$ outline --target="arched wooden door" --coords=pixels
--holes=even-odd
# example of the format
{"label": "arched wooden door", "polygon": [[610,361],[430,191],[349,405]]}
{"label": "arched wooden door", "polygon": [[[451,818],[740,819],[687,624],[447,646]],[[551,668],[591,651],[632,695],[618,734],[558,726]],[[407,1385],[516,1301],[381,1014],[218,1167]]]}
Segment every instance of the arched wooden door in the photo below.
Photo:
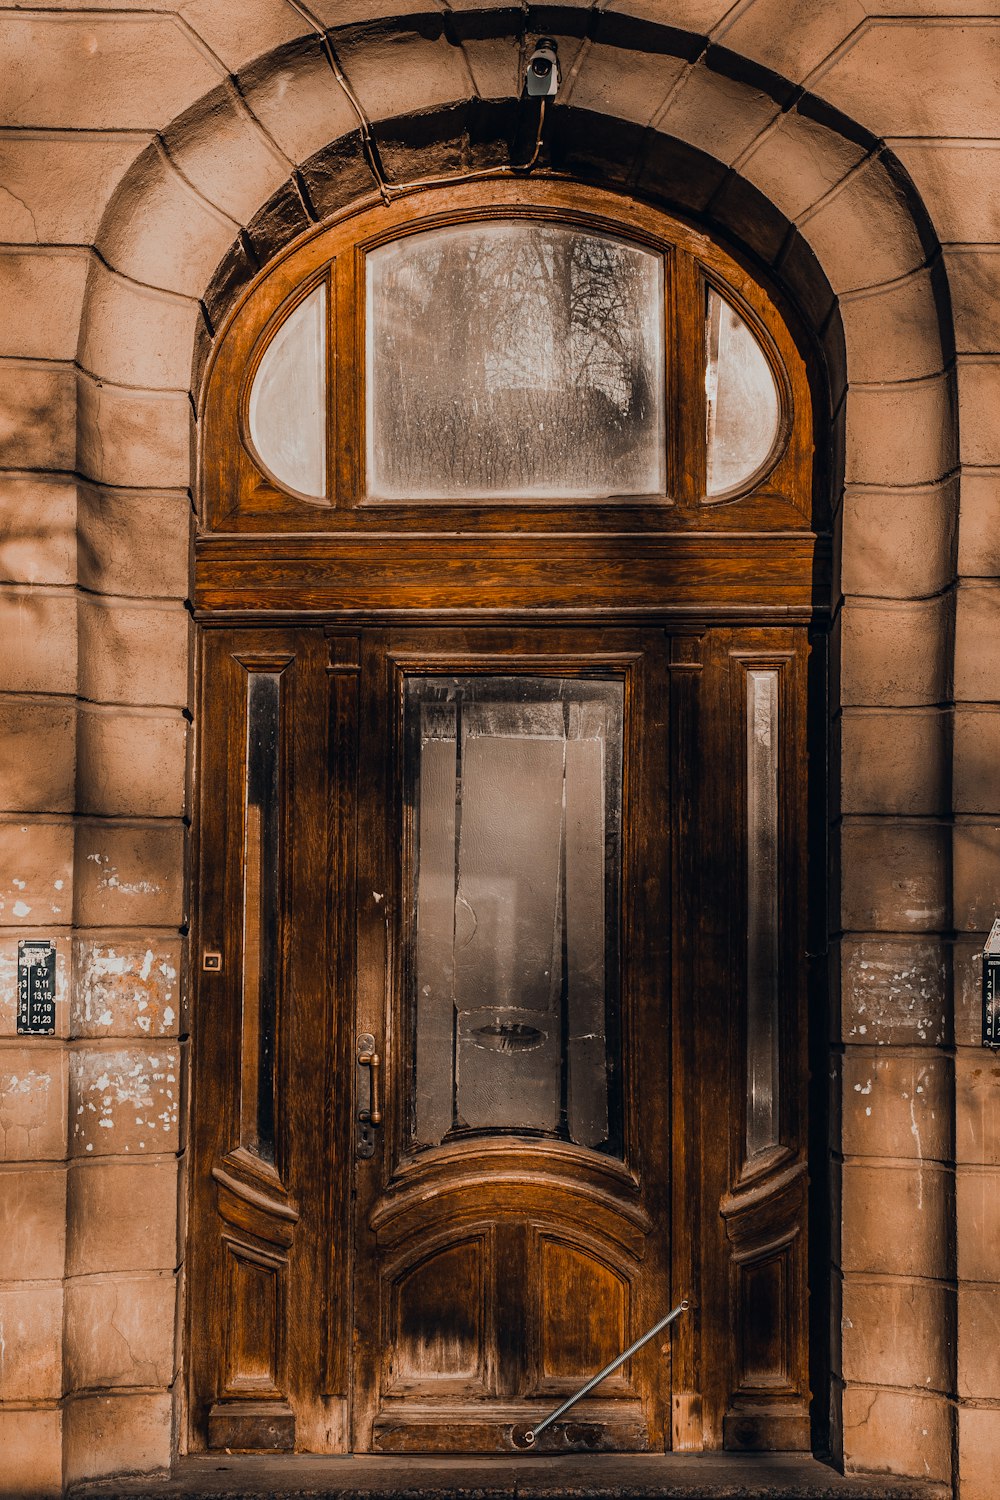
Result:
{"label": "arched wooden door", "polygon": [[198,542],[201,747],[189,1324],[191,1441],[196,1447],[511,1453],[538,1419],[685,1296],[690,1312],[545,1435],[545,1450],[808,1446],[804,978],[806,709],[816,548],[809,526],[811,425],[802,362],[767,296],[710,243],[641,207],[567,185],[491,183],[364,210],[292,251],[246,297],[220,342],[207,383],[202,464],[206,526]]}

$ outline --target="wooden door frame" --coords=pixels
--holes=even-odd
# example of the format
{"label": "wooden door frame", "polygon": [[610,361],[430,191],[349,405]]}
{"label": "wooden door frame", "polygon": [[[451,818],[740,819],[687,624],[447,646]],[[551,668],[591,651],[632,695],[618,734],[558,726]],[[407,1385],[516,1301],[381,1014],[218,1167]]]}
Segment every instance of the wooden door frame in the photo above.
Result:
{"label": "wooden door frame", "polygon": [[[445,618],[455,627],[570,623],[667,629],[671,634],[672,752],[675,790],[694,787],[710,705],[705,684],[714,681],[712,704],[731,697],[731,681],[712,643],[725,628],[824,630],[832,564],[825,526],[825,466],[812,463],[814,430],[824,432],[825,412],[781,311],[781,298],[706,236],[622,195],[542,176],[529,182],[483,182],[423,192],[388,208],[366,201],[295,242],[252,282],[227,318],[209,360],[200,401],[199,496],[203,521],[194,548],[194,598],[203,664],[219,629],[243,630],[247,651],[310,638],[314,738],[335,770],[328,805],[313,787],[327,832],[310,857],[315,890],[334,886],[345,895],[318,974],[343,1016],[353,974],[354,838],[361,630]],[[357,455],[360,313],[350,300],[365,246],[417,228],[513,214],[587,225],[661,247],[670,261],[670,307],[687,330],[670,341],[679,402],[671,435],[670,492],[656,503],[366,506]],[[343,1452],[347,1444],[344,1405],[348,1351],[341,1338],[308,1336],[323,1390],[255,1402],[244,1380],[242,1425],[225,1426],[234,1413],[201,1330],[219,1263],[198,1235],[251,1236],[259,1288],[301,1249],[332,1314],[351,1288],[328,1283],[318,1229],[286,1190],[240,1162],[222,1163],[220,1112],[207,1101],[213,1068],[221,1077],[238,1033],[234,1017],[213,1037],[209,1019],[224,993],[234,1008],[238,943],[207,927],[196,909],[192,929],[194,1025],[188,1340],[191,1442],[203,1445],[214,1403],[218,1440]],[[332,257],[351,269],[332,299],[343,370],[356,372],[339,393],[329,434],[336,444],[337,505],[319,506],[280,490],[257,463],[244,433],[247,384],[270,328]],[[700,385],[699,300],[706,283],[723,287],[759,332],[785,394],[785,447],[744,493],[707,501],[703,492],[704,393]],[[703,1361],[696,1319],[683,1320],[674,1337],[674,1447],[699,1448],[704,1427],[735,1445],[802,1443],[802,1407],[789,1426],[767,1421],[768,1392],[749,1389],[731,1407],[724,1377]],[[738,1252],[768,1220],[736,1162],[727,1163],[727,1211],[686,1212],[691,1202],[675,1173],[674,1244],[691,1265],[709,1236],[722,1233]],[[323,1041],[328,1068],[313,1071],[314,1096],[293,1106],[298,1129],[322,1115],[326,1158],[349,1162],[349,1142],[330,1109],[334,1085],[351,1063],[343,1028],[329,1032],[330,1016],[301,1048]],[[227,902],[235,922],[234,888],[212,864],[212,827],[226,832],[205,775],[199,775],[194,823],[198,895]],[[674,949],[674,996],[706,983],[721,997],[724,963],[718,944],[707,954],[681,942]],[[704,1113],[696,1091],[673,1099],[675,1149],[680,1156],[697,1148]],[[219,775],[221,746],[205,713],[215,689],[199,665],[199,763]],[[680,893],[692,875],[691,842],[677,839],[672,876],[673,930],[685,927]],[[817,679],[809,691],[812,754],[825,738],[825,688]],[[824,1279],[816,1262],[812,1349],[822,1377]],[[811,823],[799,808],[800,827],[823,827],[825,756],[811,779]],[[349,1212],[349,1186],[342,1172],[321,1211],[326,1225]],[[694,1069],[691,1015],[675,1013],[675,1035]],[[822,858],[813,867],[810,910],[824,911]],[[239,708],[222,731],[236,775]],[[825,1010],[799,999],[801,1036]],[[784,1183],[786,1206],[805,1191],[803,1172]],[[825,1198],[825,1178],[817,1141],[814,1199]],[[678,802],[685,829],[705,812]],[[204,955],[223,952],[223,971],[206,969]],[[810,1119],[826,1118],[818,1083]],[[284,1357],[276,1334],[272,1366]]]}

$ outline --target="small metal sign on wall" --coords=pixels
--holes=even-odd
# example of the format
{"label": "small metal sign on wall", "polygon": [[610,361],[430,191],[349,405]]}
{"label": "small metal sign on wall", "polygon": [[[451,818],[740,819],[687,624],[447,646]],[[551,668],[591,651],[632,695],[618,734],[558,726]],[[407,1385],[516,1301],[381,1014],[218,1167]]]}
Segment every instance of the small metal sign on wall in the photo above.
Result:
{"label": "small metal sign on wall", "polygon": [[982,983],[983,987],[983,1017],[982,1046],[1000,1048],[1000,917],[994,922],[983,953]]}
{"label": "small metal sign on wall", "polygon": [[55,1035],[56,956],[55,943],[49,940],[21,940],[18,944],[18,983],[17,1034]]}

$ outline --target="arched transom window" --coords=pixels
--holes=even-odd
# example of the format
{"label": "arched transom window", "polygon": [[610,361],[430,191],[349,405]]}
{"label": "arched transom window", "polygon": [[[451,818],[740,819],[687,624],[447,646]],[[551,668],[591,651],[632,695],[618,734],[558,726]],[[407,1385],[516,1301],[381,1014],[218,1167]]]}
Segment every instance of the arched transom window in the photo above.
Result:
{"label": "arched transom window", "polygon": [[808,498],[796,491],[797,459],[809,441],[808,414],[794,410],[801,364],[783,323],[762,289],[712,242],[646,208],[577,186],[497,183],[420,194],[388,207],[367,208],[290,249],[244,299],[219,346],[207,388],[204,478],[210,523],[226,529],[280,516],[282,529],[389,524],[401,509],[417,517],[463,509],[467,523],[496,507],[556,522],[587,507],[711,513],[749,501],[766,527],[808,511]]}

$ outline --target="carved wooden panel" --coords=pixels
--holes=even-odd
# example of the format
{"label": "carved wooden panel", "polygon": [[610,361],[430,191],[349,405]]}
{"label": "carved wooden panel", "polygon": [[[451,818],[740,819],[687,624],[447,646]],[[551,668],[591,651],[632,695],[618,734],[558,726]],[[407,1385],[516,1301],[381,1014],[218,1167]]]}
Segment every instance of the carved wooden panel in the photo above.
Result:
{"label": "carved wooden panel", "polygon": [[279,1395],[283,1315],[281,1277],[286,1265],[282,1258],[269,1257],[226,1237],[226,1352],[225,1394],[230,1395]]}
{"label": "carved wooden panel", "polygon": [[[624,1274],[598,1257],[591,1246],[567,1242],[544,1232],[539,1237],[539,1283],[540,1377],[544,1389],[559,1389],[577,1386],[614,1358],[627,1346],[629,1322],[629,1284]],[[602,1385],[602,1395],[627,1386],[620,1374]]]}
{"label": "carved wooden panel", "polygon": [[489,1230],[474,1237],[434,1249],[419,1262],[396,1273],[387,1291],[388,1320],[384,1338],[387,1355],[387,1389],[399,1394],[404,1391],[484,1393],[488,1384],[487,1329],[494,1330],[495,1236]]}

